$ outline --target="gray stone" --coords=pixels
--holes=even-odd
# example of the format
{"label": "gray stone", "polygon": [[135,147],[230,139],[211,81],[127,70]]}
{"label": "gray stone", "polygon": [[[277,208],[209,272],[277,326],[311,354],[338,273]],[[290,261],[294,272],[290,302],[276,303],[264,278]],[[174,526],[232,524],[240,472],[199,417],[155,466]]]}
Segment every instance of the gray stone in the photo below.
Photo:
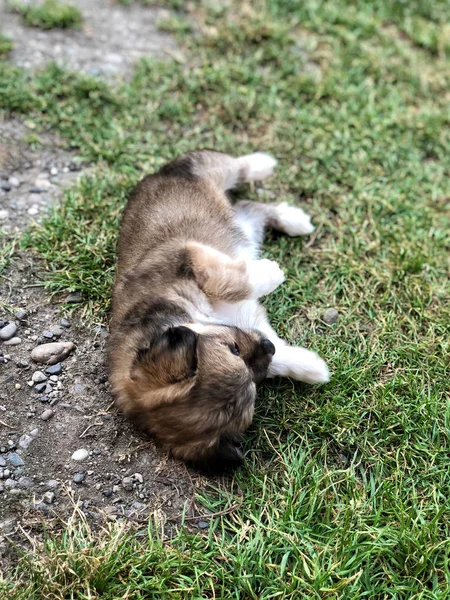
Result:
{"label": "gray stone", "polygon": [[7,346],[15,346],[20,344],[22,340],[21,339],[20,337],[14,337],[6,341],[4,341],[4,345]]}
{"label": "gray stone", "polygon": [[10,478],[8,478],[4,483],[5,488],[11,489],[17,487],[18,483],[14,480]]}
{"label": "gray stone", "polygon": [[35,362],[53,365],[61,361],[66,359],[76,346],[71,342],[54,342],[51,343],[40,345],[34,348],[31,353],[31,357]]}
{"label": "gray stone", "polygon": [[37,371],[33,373],[32,378],[31,378],[34,383],[41,383],[47,381],[47,376],[41,371]]}
{"label": "gray stone", "polygon": [[24,462],[19,454],[15,453],[11,453],[7,455],[7,460],[12,466],[17,467],[24,466]]}
{"label": "gray stone", "polygon": [[5,220],[9,218],[9,211],[5,209],[1,209],[0,212],[0,221],[1,221]]}
{"label": "gray stone", "polygon": [[59,481],[55,480],[49,480],[43,484],[48,489],[56,489],[59,485]]}
{"label": "gray stone", "polygon": [[49,375],[51,376],[58,375],[61,373],[62,369],[61,363],[57,363],[53,365],[47,368],[46,368],[45,372]]}
{"label": "gray stone", "polygon": [[27,312],[24,310],[20,310],[15,313],[15,318],[21,321],[27,318]]}
{"label": "gray stone", "polygon": [[43,335],[44,338],[48,339],[52,339],[54,336],[53,332],[49,330],[45,330],[42,335]]}
{"label": "gray stone", "polygon": [[69,328],[71,327],[71,322],[65,318],[63,318],[60,320],[60,324],[62,327]]}
{"label": "gray stone", "polygon": [[324,313],[322,317],[324,322],[328,324],[332,324],[336,323],[339,317],[339,314],[337,310],[333,308],[328,308]]}
{"label": "gray stone", "polygon": [[30,435],[34,437],[38,437],[39,435],[39,428],[34,428],[30,433]]}
{"label": "gray stone", "polygon": [[40,194],[45,192],[47,191],[43,188],[36,186],[34,186],[30,188],[29,192],[31,193]]}
{"label": "gray stone", "polygon": [[23,488],[29,488],[33,486],[34,482],[33,478],[24,476],[21,476],[18,481],[18,485]]}
{"label": "gray stone", "polygon": [[20,185],[20,181],[17,177],[13,176],[11,176],[8,181],[9,184],[13,187],[19,187]]}
{"label": "gray stone", "polygon": [[2,190],[7,192],[11,190],[12,188],[12,187],[8,182],[4,181],[0,184],[0,186]]}
{"label": "gray stone", "polygon": [[84,481],[85,477],[85,473],[83,472],[76,472],[73,477],[73,481],[78,484],[80,484]]}
{"label": "gray stone", "polygon": [[44,392],[45,388],[47,387],[47,383],[46,382],[42,382],[35,385],[34,390],[38,393]]}
{"label": "gray stone", "polygon": [[40,402],[45,403],[49,402],[50,400],[48,396],[46,395],[44,395],[39,398]]}
{"label": "gray stone", "polygon": [[15,323],[11,322],[0,330],[0,339],[4,341],[13,338],[13,337],[17,331],[17,326]]}
{"label": "gray stone", "polygon": [[46,504],[51,504],[54,502],[55,498],[55,493],[51,491],[48,491],[44,493],[43,500]]}
{"label": "gray stone", "polygon": [[32,435],[25,434],[20,437],[19,442],[19,446],[24,449],[27,449],[34,440],[35,439]]}
{"label": "gray stone", "polygon": [[138,482],[142,484],[143,482],[143,476],[139,473],[134,473],[133,478],[134,476],[134,479],[138,481]]}
{"label": "gray stone", "polygon": [[54,414],[53,410],[49,409],[47,409],[41,414],[40,418],[42,421],[46,421],[50,420],[53,416]]}
{"label": "gray stone", "polygon": [[60,338],[63,333],[64,333],[64,329],[60,326],[58,325],[52,326],[50,330],[55,338]]}
{"label": "gray stone", "polygon": [[84,449],[78,449],[71,455],[72,460],[79,461],[85,460],[88,456],[89,454],[88,450]]}
{"label": "gray stone", "polygon": [[208,522],[204,521],[199,521],[198,523],[198,527],[201,529],[205,529],[209,526]]}
{"label": "gray stone", "polygon": [[127,491],[132,491],[133,489],[133,478],[131,477],[124,477],[122,480],[122,484],[123,488]]}
{"label": "gray stone", "polygon": [[83,301],[82,294],[79,292],[72,292],[68,294],[65,300],[68,303],[80,303]]}
{"label": "gray stone", "polygon": [[4,457],[0,456],[0,467],[5,467],[6,465],[6,459],[5,461]]}

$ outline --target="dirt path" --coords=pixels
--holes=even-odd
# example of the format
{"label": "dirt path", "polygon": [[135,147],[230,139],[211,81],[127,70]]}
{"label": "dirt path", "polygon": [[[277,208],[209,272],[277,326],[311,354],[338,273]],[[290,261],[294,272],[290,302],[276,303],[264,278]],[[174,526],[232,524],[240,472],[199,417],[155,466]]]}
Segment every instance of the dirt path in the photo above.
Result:
{"label": "dirt path", "polygon": [[[8,539],[20,540],[20,530],[39,533],[42,517],[68,517],[76,503],[92,522],[122,515],[140,519],[155,511],[162,511],[174,519],[182,512],[184,503],[193,497],[193,482],[185,467],[164,457],[145,436],[118,414],[111,405],[105,365],[105,347],[108,331],[63,314],[60,303],[67,298],[50,298],[41,285],[43,268],[32,253],[17,253],[0,282],[0,330],[6,326],[15,332],[0,343],[0,557],[5,561],[11,556]],[[176,50],[176,45],[170,37],[157,31],[155,21],[162,11],[137,6],[125,7],[102,0],[77,0],[87,20],[80,32],[43,31],[21,27],[18,17],[0,13],[4,30],[16,43],[11,59],[15,64],[36,69],[52,58],[73,68],[108,76],[126,76],[137,58],[152,53],[160,56]],[[59,201],[63,188],[73,183],[82,171],[89,168],[64,148],[62,141],[50,134],[44,135],[38,151],[31,151],[24,139],[29,131],[24,123],[16,119],[0,121],[0,230],[5,241],[15,239],[34,220],[39,221],[51,205]],[[73,342],[76,348],[68,358],[48,372],[46,366],[34,362],[30,356],[32,349],[45,342]],[[50,519],[49,523],[58,523],[60,519]]]}
{"label": "dirt path", "polygon": [[119,4],[111,0],[73,0],[72,3],[78,7],[84,16],[84,22],[79,30],[53,30],[43,31],[37,28],[23,27],[20,16],[6,10],[6,0],[0,0],[0,20],[4,33],[10,37],[15,45],[9,57],[12,63],[25,68],[37,69],[52,61],[73,70],[81,70],[93,75],[101,75],[110,79],[131,74],[134,63],[140,58],[146,56],[156,56],[162,58],[179,52],[173,38],[157,29],[157,20],[164,19],[169,14],[166,9],[142,6],[137,3],[129,6]]}

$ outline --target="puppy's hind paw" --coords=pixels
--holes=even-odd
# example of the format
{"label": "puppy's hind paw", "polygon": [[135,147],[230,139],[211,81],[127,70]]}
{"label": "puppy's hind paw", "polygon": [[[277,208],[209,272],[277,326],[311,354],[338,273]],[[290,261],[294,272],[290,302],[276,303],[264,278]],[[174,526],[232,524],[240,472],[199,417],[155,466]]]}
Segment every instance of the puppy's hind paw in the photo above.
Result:
{"label": "puppy's hind paw", "polygon": [[314,231],[314,227],[311,222],[311,217],[304,212],[301,208],[289,206],[285,201],[277,206],[277,216],[281,230],[288,235],[291,236],[307,235]]}

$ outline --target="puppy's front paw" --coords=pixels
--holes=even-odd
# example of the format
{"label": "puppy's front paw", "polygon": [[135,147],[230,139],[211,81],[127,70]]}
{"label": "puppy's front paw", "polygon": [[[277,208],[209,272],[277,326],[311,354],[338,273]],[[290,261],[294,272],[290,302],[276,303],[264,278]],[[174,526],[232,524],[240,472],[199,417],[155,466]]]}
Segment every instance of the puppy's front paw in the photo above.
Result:
{"label": "puppy's front paw", "polygon": [[252,298],[256,299],[263,296],[267,295],[276,289],[285,279],[284,273],[276,262],[268,259],[262,259],[260,260],[252,260],[248,261],[247,265],[250,283],[252,290]]}
{"label": "puppy's front paw", "polygon": [[308,235],[314,231],[314,227],[311,222],[311,217],[304,212],[301,208],[289,206],[285,201],[277,206],[277,215],[281,230],[290,236]]}
{"label": "puppy's front paw", "polygon": [[282,376],[312,384],[324,383],[328,382],[330,377],[328,368],[325,362],[316,353],[301,347],[286,346],[278,349],[272,361],[269,371],[269,376]]}

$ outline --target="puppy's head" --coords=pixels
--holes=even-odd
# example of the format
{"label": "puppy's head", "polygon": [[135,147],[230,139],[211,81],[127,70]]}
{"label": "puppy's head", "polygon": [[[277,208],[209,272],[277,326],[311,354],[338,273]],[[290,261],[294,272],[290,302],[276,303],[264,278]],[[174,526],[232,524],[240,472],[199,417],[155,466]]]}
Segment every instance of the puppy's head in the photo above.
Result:
{"label": "puppy's head", "polygon": [[242,461],[242,456],[229,440],[233,436],[245,430],[252,421],[257,383],[266,377],[268,368],[275,351],[273,344],[256,331],[224,326],[207,326],[190,325],[170,328],[153,340],[149,346],[138,350],[126,388],[126,393],[145,422],[145,426],[176,456],[185,460],[202,463],[204,468],[214,467],[215,462],[218,469],[226,468],[228,463],[233,466]]}

